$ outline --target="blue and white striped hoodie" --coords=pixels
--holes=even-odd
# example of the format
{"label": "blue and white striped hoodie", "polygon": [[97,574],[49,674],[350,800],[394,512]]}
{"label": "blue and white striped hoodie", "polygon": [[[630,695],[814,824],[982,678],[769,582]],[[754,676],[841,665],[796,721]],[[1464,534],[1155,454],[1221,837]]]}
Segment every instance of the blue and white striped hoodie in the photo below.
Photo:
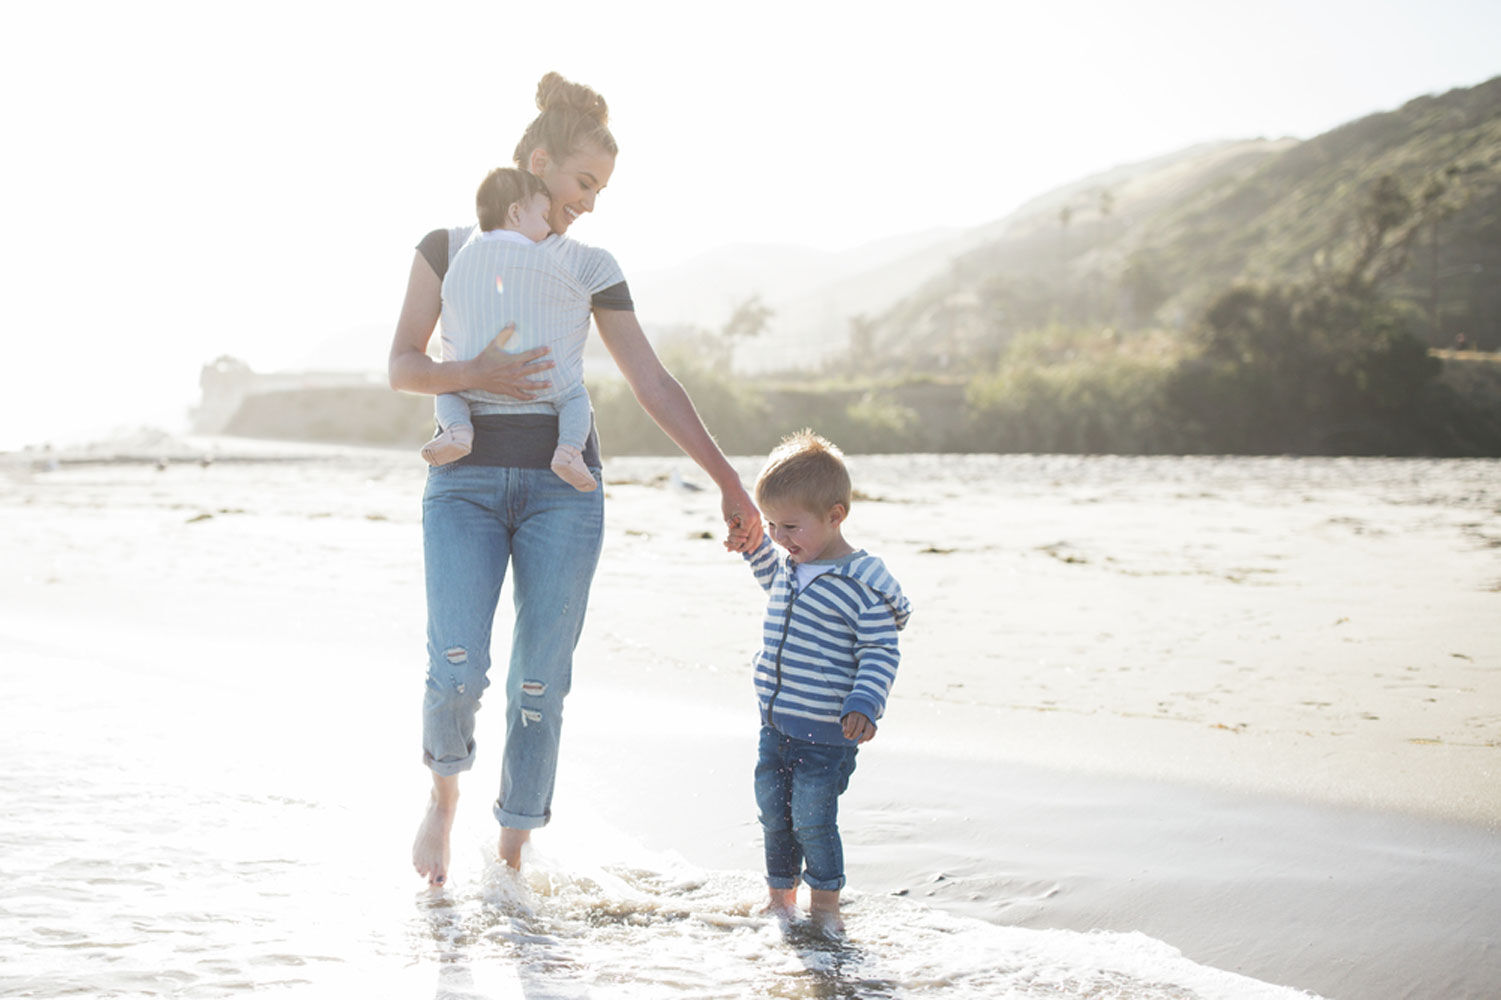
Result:
{"label": "blue and white striped hoodie", "polygon": [[828,745],[855,745],[843,736],[841,717],[858,710],[873,721],[881,717],[899,662],[898,633],[907,624],[911,606],[881,560],[860,550],[841,559],[798,591],[793,561],[780,553],[765,535],[758,549],[744,555],[757,580],[770,595],[763,627],[763,645],[754,662],[754,679],[763,722],[792,738]]}

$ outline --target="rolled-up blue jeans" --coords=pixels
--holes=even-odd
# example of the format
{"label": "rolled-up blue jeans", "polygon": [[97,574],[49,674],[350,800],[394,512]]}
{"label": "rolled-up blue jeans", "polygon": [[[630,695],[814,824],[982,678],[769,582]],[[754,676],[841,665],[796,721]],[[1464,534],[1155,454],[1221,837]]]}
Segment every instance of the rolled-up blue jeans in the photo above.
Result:
{"label": "rolled-up blue jeans", "polygon": [[599,558],[603,532],[603,489],[581,493],[548,469],[452,464],[430,469],[423,501],[423,527],[428,615],[428,670],[423,710],[424,763],[438,775],[454,775],[472,767],[475,755],[475,716],[489,681],[491,628],[508,567],[511,571],[515,618],[506,685],[506,733],[500,793],[493,812],[503,827],[532,830],[549,822],[565,697],[570,689],[573,652],[582,630],[590,585]]}
{"label": "rolled-up blue jeans", "polygon": [[845,884],[842,843],[837,825],[838,796],[845,791],[856,764],[857,747],[816,744],[786,736],[770,726],[761,727],[758,761],[755,772],[755,792],[763,833],[768,887],[778,889],[794,889],[800,876],[814,890],[840,890]]}

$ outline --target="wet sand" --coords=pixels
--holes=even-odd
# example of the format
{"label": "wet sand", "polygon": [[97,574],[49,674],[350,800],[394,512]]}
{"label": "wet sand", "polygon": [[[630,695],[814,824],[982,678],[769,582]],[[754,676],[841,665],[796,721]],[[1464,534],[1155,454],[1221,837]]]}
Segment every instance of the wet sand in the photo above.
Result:
{"label": "wet sand", "polygon": [[[896,893],[1007,925],[1141,931],[1208,965],[1333,997],[1488,997],[1501,981],[1501,905],[1492,889],[1501,879],[1501,462],[894,456],[852,459],[859,499],[847,535],[884,557],[915,603],[900,676],[881,734],[864,752],[844,808],[852,901]],[[422,471],[409,454],[220,441],[157,441],[82,454],[10,456],[0,462],[2,660],[67,637],[141,649],[156,635],[213,637],[211,644],[269,646],[292,658],[337,649],[344,711],[387,720],[392,744],[415,740],[422,653],[419,505]],[[704,866],[753,871],[760,861],[748,780],[756,723],[746,666],[762,609],[759,588],[717,542],[716,503],[686,461],[634,459],[609,462],[606,548],[580,650],[554,826],[538,838],[577,836],[568,817],[595,814]],[[484,843],[501,716],[482,713],[481,756],[458,838]],[[424,777],[412,754],[383,747],[366,760],[412,762],[391,794],[420,806]],[[330,732],[309,734],[309,752],[348,767],[362,752],[339,744],[336,712]],[[163,642],[170,661],[191,644]]]}

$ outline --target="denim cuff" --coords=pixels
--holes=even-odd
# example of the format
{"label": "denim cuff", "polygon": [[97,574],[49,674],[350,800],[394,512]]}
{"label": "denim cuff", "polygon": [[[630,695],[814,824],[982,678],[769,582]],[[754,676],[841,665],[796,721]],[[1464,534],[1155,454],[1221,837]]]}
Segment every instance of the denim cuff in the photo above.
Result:
{"label": "denim cuff", "polygon": [[809,873],[804,872],[803,879],[810,889],[824,891],[839,891],[846,885],[846,878],[842,874],[833,880],[821,880],[813,878]]}
{"label": "denim cuff", "polygon": [[492,808],[492,813],[501,826],[512,829],[530,830],[542,828],[550,822],[550,812],[541,816],[531,816],[512,813],[505,811],[497,799]]}
{"label": "denim cuff", "polygon": [[766,881],[769,888],[782,890],[795,889],[798,885],[799,880],[795,877],[771,876],[767,876]]}
{"label": "denim cuff", "polygon": [[475,754],[472,749],[466,757],[450,760],[438,760],[425,750],[423,754],[423,764],[436,775],[447,777],[453,776],[471,769],[475,761]]}

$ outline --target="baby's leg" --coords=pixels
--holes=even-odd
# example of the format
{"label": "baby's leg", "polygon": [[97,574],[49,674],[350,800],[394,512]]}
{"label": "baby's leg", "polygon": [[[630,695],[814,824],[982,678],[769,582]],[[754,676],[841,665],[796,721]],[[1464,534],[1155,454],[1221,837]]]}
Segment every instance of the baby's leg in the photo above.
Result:
{"label": "baby's leg", "polygon": [[436,436],[421,449],[422,457],[431,465],[443,465],[463,457],[471,452],[473,437],[473,428],[467,401],[457,394],[445,393],[435,397],[435,417],[440,429]]}
{"label": "baby's leg", "polygon": [[582,458],[582,449],[587,439],[592,416],[592,408],[584,384],[580,383],[575,387],[556,399],[554,403],[558,416],[558,445],[550,464],[552,471],[581,492],[588,492],[597,488],[597,482]]}
{"label": "baby's leg", "polygon": [[584,462],[580,450],[559,444],[549,464],[553,472],[581,492],[588,492],[596,489],[598,484],[592,473]]}
{"label": "baby's leg", "polygon": [[473,436],[473,426],[467,423],[443,427],[421,450],[422,457],[431,465],[437,466],[453,462],[469,454],[472,448]]}

